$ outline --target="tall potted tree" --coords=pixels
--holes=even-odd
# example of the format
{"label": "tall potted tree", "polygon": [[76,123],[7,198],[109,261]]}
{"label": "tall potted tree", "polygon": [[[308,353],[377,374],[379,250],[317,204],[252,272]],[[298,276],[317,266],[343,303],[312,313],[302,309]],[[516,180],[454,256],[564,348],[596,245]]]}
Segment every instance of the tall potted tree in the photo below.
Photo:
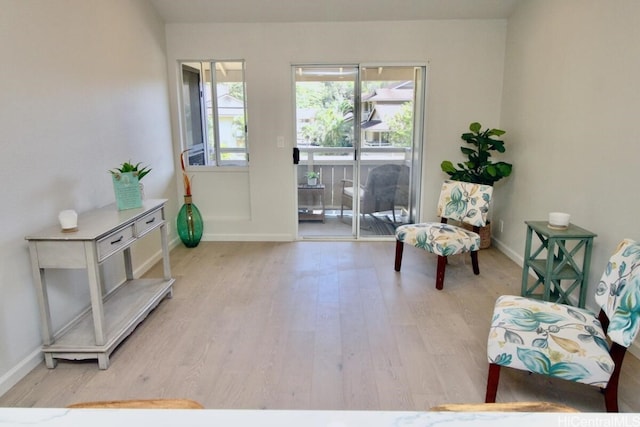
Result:
{"label": "tall potted tree", "polygon": [[[506,134],[504,130],[492,128],[482,129],[482,125],[477,122],[472,122],[469,127],[470,132],[463,133],[460,138],[472,146],[461,146],[460,150],[467,157],[467,161],[459,163],[455,166],[451,161],[446,160],[441,163],[441,169],[455,180],[490,185],[510,175],[512,171],[512,164],[502,161],[494,162],[491,157],[493,152],[504,153],[506,149],[503,141],[495,138]],[[490,246],[491,227],[489,222],[481,231],[481,248],[485,248]]]}

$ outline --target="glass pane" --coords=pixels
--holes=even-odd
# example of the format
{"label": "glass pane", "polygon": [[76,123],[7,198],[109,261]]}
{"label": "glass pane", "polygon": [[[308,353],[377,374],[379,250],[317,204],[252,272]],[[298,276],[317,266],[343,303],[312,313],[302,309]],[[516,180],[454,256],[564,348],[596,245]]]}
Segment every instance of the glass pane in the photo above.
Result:
{"label": "glass pane", "polygon": [[414,67],[368,67],[361,70],[361,108],[362,112],[360,148],[360,181],[362,185],[359,209],[360,215],[360,236],[394,235],[396,226],[409,222],[410,202],[410,189],[414,124]]}
{"label": "glass pane", "polygon": [[241,149],[246,152],[245,99],[244,72],[244,64],[241,60],[237,62],[215,62],[216,76],[216,87],[218,124],[219,146],[221,150],[221,161],[228,162],[246,162],[246,153],[239,152],[226,154],[224,148]]}
{"label": "glass pane", "polygon": [[354,236],[352,199],[343,190],[353,187],[354,155],[354,102],[357,73],[356,67],[323,66],[303,66],[295,68],[297,145],[300,151],[300,162],[297,168],[299,233],[302,236]]}
{"label": "glass pane", "polygon": [[202,67],[200,62],[182,63],[182,68],[183,86],[182,91],[184,122],[185,136],[185,145],[189,152],[188,161],[189,165],[204,165],[205,161],[204,126],[202,88],[203,90],[202,73]]}

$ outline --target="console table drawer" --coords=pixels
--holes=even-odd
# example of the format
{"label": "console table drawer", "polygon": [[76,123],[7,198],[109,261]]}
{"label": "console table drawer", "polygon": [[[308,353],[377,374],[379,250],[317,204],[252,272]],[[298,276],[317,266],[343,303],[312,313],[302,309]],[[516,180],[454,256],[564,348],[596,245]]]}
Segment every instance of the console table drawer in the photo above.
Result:
{"label": "console table drawer", "polygon": [[148,232],[159,226],[163,223],[164,217],[162,208],[157,210],[146,215],[140,219],[135,222],[135,232],[137,237],[142,236]]}
{"label": "console table drawer", "polygon": [[119,230],[101,239],[97,243],[98,262],[102,261],[115,252],[128,245],[135,240],[134,233],[134,226],[132,224]]}

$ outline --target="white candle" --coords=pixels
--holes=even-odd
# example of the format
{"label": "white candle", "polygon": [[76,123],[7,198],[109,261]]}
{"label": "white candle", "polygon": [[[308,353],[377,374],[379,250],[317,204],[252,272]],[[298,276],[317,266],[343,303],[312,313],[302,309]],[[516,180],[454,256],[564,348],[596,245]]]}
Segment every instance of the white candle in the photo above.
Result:
{"label": "white candle", "polygon": [[59,213],[58,219],[63,230],[68,230],[73,229],[77,227],[77,214],[75,210],[64,210]]}

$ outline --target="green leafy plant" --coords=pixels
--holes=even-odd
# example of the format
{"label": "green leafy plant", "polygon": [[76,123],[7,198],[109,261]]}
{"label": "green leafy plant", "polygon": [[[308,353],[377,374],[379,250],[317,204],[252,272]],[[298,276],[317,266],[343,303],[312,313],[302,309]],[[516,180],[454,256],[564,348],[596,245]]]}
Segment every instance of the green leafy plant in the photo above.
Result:
{"label": "green leafy plant", "polygon": [[310,171],[306,173],[307,178],[310,179],[319,178],[320,176],[319,172],[311,171]]}
{"label": "green leafy plant", "polygon": [[130,162],[125,162],[120,165],[121,166],[108,171],[115,175],[130,172],[136,172],[139,181],[150,172],[152,169],[146,166],[141,167],[142,162],[138,162],[137,164],[133,164]]}
{"label": "green leafy plant", "polygon": [[462,153],[467,156],[468,160],[463,163],[457,163],[457,169],[451,161],[446,160],[441,163],[441,169],[455,180],[481,184],[492,185],[499,180],[510,175],[512,171],[512,164],[500,161],[495,163],[491,159],[491,151],[502,153],[506,152],[504,141],[492,138],[499,137],[506,133],[504,130],[496,129],[487,129],[482,132],[482,125],[477,122],[472,122],[469,127],[470,132],[461,134],[461,139],[474,147],[472,148],[465,146],[460,147]]}

